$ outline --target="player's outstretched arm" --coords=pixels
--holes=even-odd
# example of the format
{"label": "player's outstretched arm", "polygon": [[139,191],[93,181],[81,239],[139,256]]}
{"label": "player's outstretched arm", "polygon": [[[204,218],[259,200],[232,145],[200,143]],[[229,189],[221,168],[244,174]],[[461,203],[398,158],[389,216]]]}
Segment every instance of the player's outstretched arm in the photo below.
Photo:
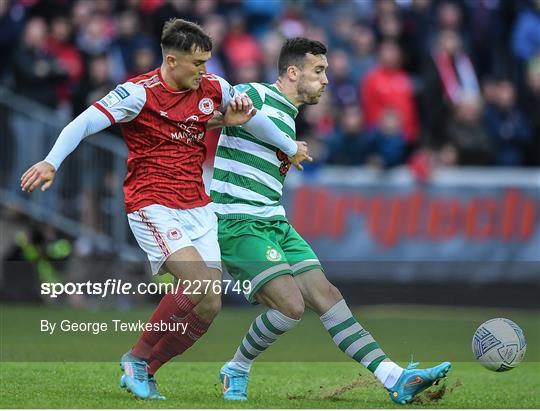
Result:
{"label": "player's outstretched arm", "polygon": [[[242,127],[256,138],[281,150],[289,157],[294,157],[298,150],[298,146],[292,138],[279,129],[279,127],[263,113],[259,109],[256,113],[255,110],[246,112],[252,115],[246,122],[237,124],[242,124]],[[214,76],[219,82],[221,86],[222,100],[221,111],[226,114],[220,120],[224,122],[228,109],[232,108],[231,114],[242,116],[241,112],[247,99],[250,105],[254,105],[250,97],[245,93],[240,93],[231,86],[228,81],[218,76]],[[243,104],[239,107],[234,105],[239,101]],[[209,124],[213,126],[213,118]],[[219,119],[215,118],[216,122]]]}
{"label": "player's outstretched arm", "polygon": [[135,118],[142,109],[146,101],[146,92],[143,86],[128,82],[118,86],[111,92],[88,108],[72,121],[63,129],[53,147],[45,159],[29,168],[21,178],[21,189],[30,192],[41,186],[43,191],[47,190],[53,182],[55,174],[64,160],[80,143],[85,137],[103,130],[116,122],[128,122]]}
{"label": "player's outstretched arm", "polygon": [[56,173],[64,159],[75,149],[86,136],[101,131],[110,125],[110,120],[96,108],[91,106],[77,117],[64,128],[60,134],[55,144],[45,159],[31,166],[21,177],[21,188],[23,191],[30,192],[41,186],[41,190],[45,191],[52,185]]}

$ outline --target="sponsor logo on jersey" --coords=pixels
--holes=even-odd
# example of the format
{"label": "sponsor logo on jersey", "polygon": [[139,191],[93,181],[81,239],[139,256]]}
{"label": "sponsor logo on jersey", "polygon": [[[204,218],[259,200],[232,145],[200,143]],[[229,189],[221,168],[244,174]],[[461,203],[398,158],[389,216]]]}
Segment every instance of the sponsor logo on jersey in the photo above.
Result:
{"label": "sponsor logo on jersey", "polygon": [[214,109],[214,105],[213,101],[209,98],[204,98],[199,101],[199,105],[198,106],[200,111],[205,114],[207,115],[213,113]]}
{"label": "sponsor logo on jersey", "polygon": [[181,232],[179,229],[175,228],[171,229],[170,228],[167,232],[167,238],[170,240],[177,240],[181,238],[182,236]]}
{"label": "sponsor logo on jersey", "polygon": [[180,130],[176,132],[171,132],[171,138],[174,140],[182,140],[189,144],[196,142],[202,141],[204,137],[205,133],[204,126],[198,123],[199,117],[196,115],[192,115],[183,122],[178,122],[177,124]]}
{"label": "sponsor logo on jersey", "polygon": [[99,103],[106,108],[109,108],[119,103],[123,100],[127,98],[130,94],[125,88],[121,86],[117,86],[117,87],[100,100]]}
{"label": "sponsor logo on jersey", "polygon": [[160,109],[160,116],[167,117],[168,117],[168,112],[164,111],[161,111]]}
{"label": "sponsor logo on jersey", "polygon": [[268,246],[268,250],[266,252],[266,256],[267,260],[272,261],[277,261],[281,260],[281,254],[275,248]]}

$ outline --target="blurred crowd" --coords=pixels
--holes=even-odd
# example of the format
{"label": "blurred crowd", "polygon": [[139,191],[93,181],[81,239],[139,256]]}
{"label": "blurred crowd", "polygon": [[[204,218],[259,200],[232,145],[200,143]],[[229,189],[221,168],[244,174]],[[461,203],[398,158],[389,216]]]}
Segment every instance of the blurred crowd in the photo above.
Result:
{"label": "blurred crowd", "polygon": [[[161,63],[159,39],[164,21],[172,17],[180,17],[200,23],[214,40],[213,56],[207,66],[209,72],[222,76],[234,84],[255,81],[275,82],[277,74],[277,57],[285,37],[303,36],[319,40],[329,46],[329,87],[320,103],[302,110],[297,122],[298,137],[310,143],[315,162],[309,167],[314,170],[322,164],[356,165],[367,164],[384,169],[407,163],[420,176],[433,165],[540,166],[540,0],[170,0],[0,0],[0,84],[69,116],[75,116],[120,83],[135,75],[152,70]],[[216,143],[212,133],[207,140]]]}

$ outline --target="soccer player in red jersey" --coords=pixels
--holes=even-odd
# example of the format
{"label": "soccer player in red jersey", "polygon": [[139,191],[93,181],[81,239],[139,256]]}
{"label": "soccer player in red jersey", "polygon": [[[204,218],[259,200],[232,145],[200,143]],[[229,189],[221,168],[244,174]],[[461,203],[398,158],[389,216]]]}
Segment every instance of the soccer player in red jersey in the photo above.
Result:
{"label": "soccer player in red jersey", "polygon": [[[21,178],[21,190],[31,192],[39,187],[44,191],[50,187],[62,162],[86,136],[96,133],[118,122],[128,148],[127,173],[124,183],[125,206],[130,227],[139,245],[147,254],[153,273],[169,272],[182,281],[206,280],[221,281],[220,251],[217,238],[217,219],[210,206],[211,201],[205,191],[202,176],[202,165],[206,155],[204,140],[206,129],[241,124],[254,135],[264,134],[259,130],[275,126],[276,133],[265,133],[266,142],[280,148],[296,165],[308,158],[306,145],[284,137],[277,127],[263,115],[258,115],[247,95],[238,95],[226,80],[206,73],[205,63],[211,58],[212,40],[198,25],[181,19],[172,19],[165,24],[161,39],[163,62],[159,68],[124,82],[83,112],[62,130],[54,146],[46,158],[26,171]],[[180,286],[175,293],[165,295],[151,317],[149,323],[187,323],[187,331],[163,343],[173,356],[180,354],[190,347],[205,333],[221,307],[221,296],[210,287],[201,294],[186,294]],[[147,363],[151,350],[167,332],[151,327],[153,331],[145,331],[131,350],[122,357],[121,364],[123,372],[121,384],[138,397],[145,399],[162,399]]]}

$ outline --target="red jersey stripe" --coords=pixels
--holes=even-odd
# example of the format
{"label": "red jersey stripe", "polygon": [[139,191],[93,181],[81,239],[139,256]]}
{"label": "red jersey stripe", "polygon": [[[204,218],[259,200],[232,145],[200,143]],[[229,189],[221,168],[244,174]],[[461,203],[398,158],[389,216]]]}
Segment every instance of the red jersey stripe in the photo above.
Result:
{"label": "red jersey stripe", "polygon": [[116,122],[114,118],[99,102],[96,102],[92,105],[94,106],[104,114],[105,114],[111,123],[111,125],[115,124],[115,122]]}

